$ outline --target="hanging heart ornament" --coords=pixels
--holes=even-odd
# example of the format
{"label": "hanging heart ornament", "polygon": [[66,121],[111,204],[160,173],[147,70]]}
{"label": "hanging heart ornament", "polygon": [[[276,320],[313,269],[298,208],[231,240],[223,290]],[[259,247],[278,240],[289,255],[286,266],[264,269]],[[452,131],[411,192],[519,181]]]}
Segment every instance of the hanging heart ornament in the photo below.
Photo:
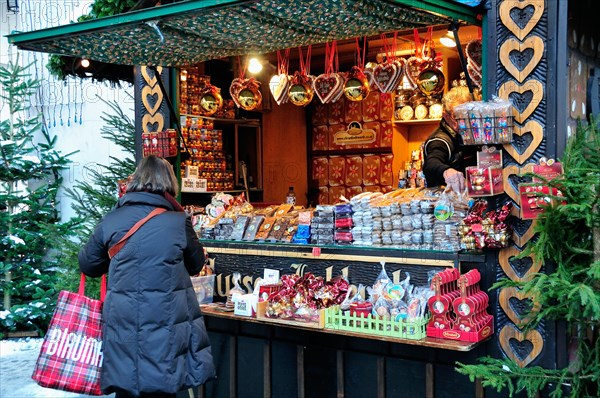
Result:
{"label": "hanging heart ornament", "polygon": [[214,114],[222,108],[223,102],[222,97],[220,93],[220,89],[208,83],[200,92],[200,110],[204,116],[210,116]]}
{"label": "hanging heart ornament", "polygon": [[370,91],[369,82],[367,77],[359,67],[355,66],[348,72],[343,88],[344,94],[349,101],[361,101],[365,99],[368,95]]}
{"label": "hanging heart ornament", "polygon": [[337,101],[343,94],[343,88],[344,78],[337,73],[330,73],[328,74],[322,74],[316,77],[314,81],[314,90],[317,95],[323,104]]}
{"label": "hanging heart ornament", "polygon": [[280,105],[284,103],[288,100],[288,92],[290,83],[290,79],[288,75],[284,73],[280,73],[282,74],[272,76],[269,83],[269,87],[272,94],[277,104]]}
{"label": "hanging heart ornament", "polygon": [[305,106],[309,104],[312,100],[314,96],[313,81],[314,77],[309,75],[303,74],[297,71],[293,75],[290,80],[290,87],[288,93],[289,101],[293,104],[297,106]]}
{"label": "hanging heart ornament", "polygon": [[373,71],[375,85],[377,86],[382,93],[390,93],[394,91],[397,87],[400,81],[400,78],[402,74],[402,68],[399,68],[398,63],[394,62],[385,62],[376,66]]}

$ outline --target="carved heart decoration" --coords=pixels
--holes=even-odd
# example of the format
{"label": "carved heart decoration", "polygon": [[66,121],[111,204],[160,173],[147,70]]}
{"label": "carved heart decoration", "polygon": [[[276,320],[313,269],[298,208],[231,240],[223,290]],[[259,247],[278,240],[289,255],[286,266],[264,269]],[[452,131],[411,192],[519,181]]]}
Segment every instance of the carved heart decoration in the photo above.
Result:
{"label": "carved heart decoration", "polygon": [[519,248],[523,248],[531,239],[534,235],[535,220],[523,220],[517,219],[513,221],[513,231],[512,238],[515,243]]}
{"label": "carved heart decoration", "polygon": [[[541,262],[535,260],[535,259],[532,253],[527,257],[520,259],[514,258],[522,252],[513,246],[499,250],[499,262],[502,269],[510,280],[514,281],[523,282],[530,280],[535,273],[539,272],[542,266]],[[529,263],[529,267],[520,266],[516,263]],[[518,269],[514,268],[516,264]]]}
{"label": "carved heart decoration", "polygon": [[244,84],[240,78],[236,78],[234,79],[233,79],[229,89],[229,92],[232,99],[238,108],[240,107],[240,104],[238,100],[239,96],[239,94],[242,90],[244,88]]}
{"label": "carved heart decoration", "polygon": [[[499,57],[501,62],[508,72],[521,83],[528,77],[540,61],[543,55],[545,46],[543,40],[538,36],[532,36],[521,42],[513,38],[509,39],[502,43],[499,53]],[[532,56],[524,66],[523,64],[525,60],[523,57],[524,52],[529,49],[534,51]],[[513,52],[518,52],[518,57],[516,58],[512,57]]]}
{"label": "carved heart decoration", "polygon": [[498,93],[499,97],[506,99],[509,99],[510,95],[514,93],[522,95],[531,91],[532,95],[531,99],[525,108],[521,110],[516,106],[518,112],[514,119],[519,123],[523,123],[535,110],[543,99],[544,91],[542,83],[536,80],[529,80],[522,85],[521,85],[514,81],[509,81],[505,83],[499,88]]}
{"label": "carved heart decoration", "polygon": [[287,74],[281,73],[283,74],[275,75],[270,79],[269,86],[270,90],[277,104],[280,105],[286,102],[288,98],[288,94],[290,79]]}
{"label": "carved heart decoration", "polygon": [[[162,103],[163,97],[162,91],[161,91],[159,86],[155,86],[151,88],[150,86],[144,86],[141,93],[142,102],[145,108],[150,115],[155,115]],[[150,103],[150,98],[154,99],[155,95],[156,97],[152,106]]]}
{"label": "carved heart decoration", "polygon": [[[142,129],[144,133],[155,132],[160,132],[164,130],[164,118],[162,114],[158,113],[154,115],[145,114],[142,119]],[[153,127],[156,125],[156,128]]]}
{"label": "carved heart decoration", "polygon": [[314,81],[314,88],[315,92],[323,104],[333,102],[340,97],[343,93],[343,87],[344,79],[337,73],[332,73],[330,74],[322,74],[316,77]]}
{"label": "carved heart decoration", "polygon": [[504,144],[503,147],[519,164],[523,164],[532,155],[542,142],[543,138],[543,128],[541,124],[534,120],[530,120],[523,126],[513,125],[513,134],[520,136],[530,133],[533,137],[527,148],[523,153],[519,153],[513,144]]}
{"label": "carved heart decoration", "polygon": [[523,167],[520,167],[513,165],[506,166],[503,170],[503,175],[504,187],[505,193],[509,195],[513,202],[520,206],[519,196],[518,191],[518,187],[516,187],[511,184],[510,177],[512,175],[522,175],[529,172],[533,172],[533,164],[529,164]]}
{"label": "carved heart decoration", "polygon": [[[152,70],[145,66],[141,66],[141,72],[144,79],[147,84],[151,87],[153,87],[157,82],[157,78],[153,70]],[[163,69],[160,65],[158,68],[157,66],[157,71],[160,75],[161,74]],[[149,77],[151,73],[152,77]],[[150,74],[147,72],[150,71]]]}
{"label": "carved heart decoration", "polygon": [[[506,0],[501,3],[499,9],[500,18],[504,26],[512,32],[519,40],[523,40],[539,22],[543,14],[545,0],[508,1]],[[527,21],[523,21],[527,15],[526,8],[528,8],[533,6],[533,12]],[[516,11],[519,21],[515,21],[510,11]]]}
{"label": "carved heart decoration", "polygon": [[377,86],[382,93],[389,93],[394,91],[397,86],[399,82],[399,78],[402,71],[398,69],[398,65],[393,62],[388,63],[379,64],[374,68],[373,73],[375,85]]}
{"label": "carved heart decoration", "polygon": [[499,302],[501,307],[513,323],[520,328],[529,322],[541,310],[541,305],[534,296],[525,294],[521,290],[514,287],[508,287],[500,290],[499,297]]}
{"label": "carved heart decoration", "polygon": [[[506,325],[501,330],[499,334],[500,345],[507,356],[517,363],[522,368],[526,366],[539,356],[544,346],[544,342],[541,333],[534,329],[530,330],[524,333],[519,330],[513,325]],[[519,349],[525,343],[529,343],[527,349]]]}

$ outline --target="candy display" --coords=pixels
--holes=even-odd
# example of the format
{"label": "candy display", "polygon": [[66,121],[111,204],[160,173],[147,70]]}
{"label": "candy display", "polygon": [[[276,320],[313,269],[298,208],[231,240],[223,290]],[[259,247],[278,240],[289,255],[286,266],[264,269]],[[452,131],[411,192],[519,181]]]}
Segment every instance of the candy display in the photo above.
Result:
{"label": "candy display", "polygon": [[[189,159],[182,162],[182,171],[186,171],[186,166],[196,166],[198,170],[197,178],[206,180],[206,189],[203,191],[212,191],[231,190],[234,188],[233,175],[233,171],[227,170],[227,165],[223,148],[223,134],[221,130],[214,130],[211,122],[206,119],[189,117],[182,117],[182,134],[185,141],[186,145],[182,147],[182,151],[189,150],[191,155]],[[184,175],[181,177],[188,177]]]}
{"label": "candy display", "polygon": [[146,132],[142,133],[142,148],[143,156],[154,155],[162,157],[170,157],[177,156],[177,134],[175,129],[167,129],[166,131],[160,132]]}
{"label": "candy display", "polygon": [[506,223],[506,218],[509,216],[512,209],[512,202],[508,202],[499,209],[486,212],[487,205],[487,201],[483,200],[479,200],[474,203],[467,215],[462,221],[459,227],[459,231],[461,242],[461,248],[469,250],[480,250],[485,248],[496,249],[506,247],[509,245],[512,232],[510,225]]}
{"label": "candy display", "polygon": [[510,101],[497,98],[489,102],[477,101],[469,102],[459,105],[454,108],[455,117],[458,123],[458,130],[465,145],[499,144],[503,144],[512,142],[513,136],[513,107]]}
{"label": "candy display", "polygon": [[270,318],[281,318],[312,322],[317,321],[319,317],[318,310],[337,304],[341,304],[346,296],[349,286],[348,281],[341,277],[337,277],[327,282],[321,277],[315,276],[309,272],[301,276],[295,274],[281,276],[281,288],[269,296],[267,300],[268,304],[265,315]]}
{"label": "candy display", "polygon": [[489,296],[478,287],[481,276],[478,270],[474,269],[460,276],[458,270],[453,268],[445,270],[435,275],[432,280],[433,296],[429,298],[428,304],[432,317],[427,328],[427,336],[475,342],[483,340],[493,333],[493,316],[487,313],[489,301]]}

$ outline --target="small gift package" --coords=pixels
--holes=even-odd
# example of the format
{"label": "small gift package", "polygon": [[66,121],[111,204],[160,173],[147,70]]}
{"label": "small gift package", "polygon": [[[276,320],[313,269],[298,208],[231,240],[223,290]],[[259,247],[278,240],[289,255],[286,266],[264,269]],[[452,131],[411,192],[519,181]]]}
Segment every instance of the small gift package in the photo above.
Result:
{"label": "small gift package", "polygon": [[477,153],[478,165],[472,166],[466,168],[466,177],[468,194],[470,197],[498,195],[504,192],[503,176],[502,169],[502,155],[501,151],[497,151],[495,147],[483,147],[482,151]]}

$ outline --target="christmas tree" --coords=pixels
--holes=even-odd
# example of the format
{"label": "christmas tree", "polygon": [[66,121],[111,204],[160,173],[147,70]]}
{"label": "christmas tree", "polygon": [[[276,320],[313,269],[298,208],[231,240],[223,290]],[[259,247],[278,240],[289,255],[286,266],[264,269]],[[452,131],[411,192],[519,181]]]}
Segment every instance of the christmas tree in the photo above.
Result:
{"label": "christmas tree", "polygon": [[592,120],[587,124],[579,123],[576,133],[570,140],[562,158],[564,173],[561,177],[544,183],[560,190],[563,196],[555,199],[538,218],[535,229],[538,239],[523,252],[522,256],[534,255],[537,260],[543,263],[554,272],[537,274],[530,281],[521,283],[504,280],[498,282],[492,288],[515,286],[520,288],[529,295],[533,295],[541,306],[541,310],[533,315],[526,328],[536,327],[543,319],[566,322],[570,335],[569,365],[562,369],[546,369],[539,366],[521,368],[511,360],[505,359],[483,358],[478,365],[458,364],[458,371],[473,380],[480,377],[483,386],[494,388],[498,391],[507,390],[510,395],[524,391],[529,397],[534,397],[541,391],[547,391],[551,397],[596,397],[600,396],[600,174],[600,137],[597,121]]}
{"label": "christmas tree", "polygon": [[27,73],[29,66],[20,66],[18,58],[14,61],[10,60],[7,66],[0,66],[0,96],[9,117],[0,121],[0,155],[2,163],[0,170],[0,272],[4,275],[0,282],[3,299],[0,315],[0,335],[17,330],[44,330],[52,313],[56,294],[54,286],[62,255],[60,243],[56,237],[69,237],[72,225],[68,223],[60,223],[58,211],[58,190],[62,183],[61,171],[68,167],[70,154],[64,155],[55,149],[57,139],[45,130],[41,114],[31,106],[30,99],[37,91],[40,84]]}

